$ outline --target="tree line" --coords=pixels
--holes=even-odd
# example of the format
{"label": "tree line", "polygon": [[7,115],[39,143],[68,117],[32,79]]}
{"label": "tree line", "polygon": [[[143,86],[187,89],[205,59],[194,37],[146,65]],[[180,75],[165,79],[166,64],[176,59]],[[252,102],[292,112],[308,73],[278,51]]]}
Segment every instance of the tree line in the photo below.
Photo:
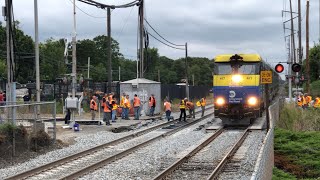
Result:
{"label": "tree line", "polygon": [[[108,53],[107,36],[103,35],[99,35],[91,39],[83,39],[77,41],[77,75],[87,77],[88,61],[88,57],[90,57],[90,78],[97,82],[103,82],[108,80],[107,61]],[[40,61],[40,80],[48,83],[52,83],[56,82],[57,78],[62,78],[66,74],[71,73],[72,61],[70,56],[66,61],[64,56],[65,44],[64,39],[56,39],[50,38],[39,44],[40,51],[39,55]],[[145,78],[158,81],[158,72],[160,75],[160,81],[164,84],[169,84],[178,83],[185,78],[185,58],[173,59],[160,55],[157,48],[148,48],[145,52]],[[16,63],[15,70],[16,81],[20,83],[35,82],[35,66],[34,43],[33,39],[19,28],[19,21],[14,22],[14,41],[15,63]],[[118,80],[119,73],[118,68],[121,67],[121,81],[130,80],[136,78],[137,61],[126,57],[120,53],[120,45],[115,39],[111,38],[112,60],[112,80]],[[192,84],[194,79],[195,85],[212,85],[212,74],[214,66],[213,60],[202,57],[188,57],[188,72],[189,84]],[[6,79],[6,30],[0,21],[0,78]],[[73,54],[70,51],[69,55]]]}

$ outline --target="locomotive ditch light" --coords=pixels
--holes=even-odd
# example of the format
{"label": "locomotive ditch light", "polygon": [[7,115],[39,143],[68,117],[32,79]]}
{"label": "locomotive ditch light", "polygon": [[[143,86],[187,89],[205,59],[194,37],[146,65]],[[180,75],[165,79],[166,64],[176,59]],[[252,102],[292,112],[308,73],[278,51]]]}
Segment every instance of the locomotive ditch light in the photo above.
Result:
{"label": "locomotive ditch light", "polygon": [[282,73],[284,70],[284,66],[281,64],[277,64],[275,67],[275,71],[278,73]]}
{"label": "locomotive ditch light", "polygon": [[255,97],[251,97],[248,99],[248,103],[250,106],[254,106],[257,105],[258,101],[259,100]]}
{"label": "locomotive ditch light", "polygon": [[225,100],[221,97],[217,98],[216,104],[220,106],[224,105],[225,104]]}
{"label": "locomotive ditch light", "polygon": [[292,66],[292,71],[295,72],[300,72],[301,70],[301,65],[297,63],[294,63]]}

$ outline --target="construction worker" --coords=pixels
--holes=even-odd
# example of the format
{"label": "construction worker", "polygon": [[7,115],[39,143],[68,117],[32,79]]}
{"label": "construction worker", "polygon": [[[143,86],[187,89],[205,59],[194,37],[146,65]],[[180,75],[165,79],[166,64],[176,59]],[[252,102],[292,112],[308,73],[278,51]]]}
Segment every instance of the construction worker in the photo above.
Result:
{"label": "construction worker", "polygon": [[297,104],[300,108],[301,107],[303,106],[303,95],[301,94],[299,94],[297,98]]}
{"label": "construction worker", "polygon": [[114,95],[111,103],[112,111],[112,122],[116,122],[116,115],[118,107],[118,106],[114,97]]}
{"label": "construction worker", "polygon": [[165,110],[167,120],[170,121],[171,117],[171,104],[169,100],[165,99],[164,106],[164,112]]}
{"label": "construction worker", "polygon": [[302,108],[305,109],[308,107],[307,97],[307,93],[305,93],[303,97],[302,95]]}
{"label": "construction worker", "polygon": [[126,95],[124,92],[120,99],[120,107],[122,108],[122,112],[121,115],[122,119],[125,119],[125,112],[124,107],[124,103],[126,96]]}
{"label": "construction worker", "polygon": [[130,120],[129,117],[129,113],[131,106],[130,100],[129,99],[129,95],[126,95],[126,98],[124,100],[124,104],[125,116],[125,120]]}
{"label": "construction worker", "polygon": [[96,115],[96,111],[98,110],[98,106],[96,101],[97,99],[97,97],[96,96],[92,96],[92,98],[90,102],[90,106],[91,114],[92,118],[90,119],[94,120]]}
{"label": "construction worker", "polygon": [[206,97],[203,97],[200,101],[202,113],[201,117],[205,116],[204,115],[206,103]]}
{"label": "construction worker", "polygon": [[186,99],[185,100],[187,109],[188,107],[189,112],[189,116],[195,118],[195,109],[194,104],[190,101],[189,101]]}
{"label": "construction worker", "polygon": [[313,106],[315,108],[320,108],[320,100],[319,96],[320,95],[316,96]]}
{"label": "construction worker", "polygon": [[149,103],[150,111],[149,116],[154,116],[155,107],[156,105],[156,101],[154,95],[155,94],[151,94],[151,97],[149,99]]}
{"label": "construction worker", "polygon": [[103,115],[103,120],[106,124],[107,126],[111,125],[110,123],[111,115],[111,111],[112,109],[109,102],[108,98],[108,94],[107,93],[103,99],[102,106],[104,114]]}
{"label": "construction worker", "polygon": [[179,106],[180,110],[180,116],[179,120],[180,122],[183,114],[184,116],[184,121],[186,121],[186,104],[184,99],[182,99]]}
{"label": "construction worker", "polygon": [[141,103],[140,99],[137,95],[136,93],[134,96],[133,104],[134,108],[134,112],[135,118],[134,120],[139,120],[140,112],[140,107]]}
{"label": "construction worker", "polygon": [[308,95],[307,95],[307,99],[306,100],[309,108],[310,106],[311,108],[312,96]]}

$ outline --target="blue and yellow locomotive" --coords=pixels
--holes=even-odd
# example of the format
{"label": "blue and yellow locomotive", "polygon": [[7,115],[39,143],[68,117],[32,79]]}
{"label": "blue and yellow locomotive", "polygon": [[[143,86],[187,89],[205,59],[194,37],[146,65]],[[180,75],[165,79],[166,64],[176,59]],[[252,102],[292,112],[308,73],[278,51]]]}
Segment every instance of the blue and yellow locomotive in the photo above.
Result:
{"label": "blue and yellow locomotive", "polygon": [[272,70],[273,72],[273,82],[270,88],[270,99],[274,97],[278,89],[279,76],[273,71],[268,64],[266,64],[258,54],[239,54],[232,55],[229,54],[225,55],[219,55],[214,59],[215,65],[213,81],[213,88],[215,111],[215,116],[221,119],[224,125],[249,125],[254,118],[261,117],[265,106],[266,99],[264,96],[264,86],[261,82],[260,74],[261,70]]}

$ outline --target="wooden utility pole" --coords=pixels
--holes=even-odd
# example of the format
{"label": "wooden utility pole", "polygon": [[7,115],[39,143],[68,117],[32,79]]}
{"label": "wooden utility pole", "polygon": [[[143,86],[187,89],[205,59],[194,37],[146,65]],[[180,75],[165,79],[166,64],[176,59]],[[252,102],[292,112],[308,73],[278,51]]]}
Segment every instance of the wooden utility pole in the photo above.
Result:
{"label": "wooden utility pole", "polygon": [[111,91],[112,77],[112,70],[111,66],[112,66],[111,60],[112,56],[111,45],[111,9],[109,8],[107,8],[107,33],[108,37],[107,41],[108,49],[107,48],[108,53],[106,54],[108,54],[107,58],[108,60],[107,65],[108,63],[108,93],[112,92]]}
{"label": "wooden utility pole", "polygon": [[143,47],[144,41],[144,1],[142,0],[141,1],[139,8],[140,24],[139,22],[140,26],[140,48],[139,52],[140,68],[140,78],[143,78],[144,76],[144,62],[143,64],[144,58],[144,51]]}
{"label": "wooden utility pole", "polygon": [[306,86],[308,94],[310,94],[310,74],[309,57],[309,0],[307,0],[306,13],[306,66],[307,78],[307,82]]}
{"label": "wooden utility pole", "polygon": [[299,30],[298,32],[299,42],[299,46],[298,53],[299,63],[302,64],[302,42],[301,37],[302,39],[301,34],[301,0],[298,0],[298,26]]}

